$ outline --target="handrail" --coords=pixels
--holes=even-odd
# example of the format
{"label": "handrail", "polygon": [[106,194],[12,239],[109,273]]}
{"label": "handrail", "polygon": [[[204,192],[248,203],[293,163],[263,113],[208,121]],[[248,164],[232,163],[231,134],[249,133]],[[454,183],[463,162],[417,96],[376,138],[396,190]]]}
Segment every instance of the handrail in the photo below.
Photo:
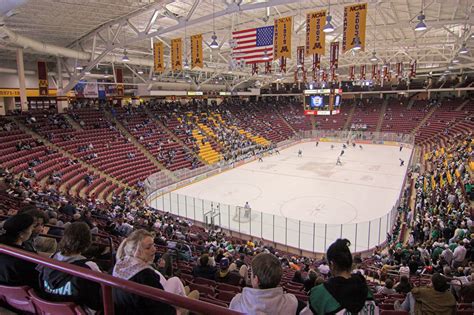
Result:
{"label": "handrail", "polygon": [[213,314],[234,315],[240,315],[241,313],[219,306],[181,296],[158,289],[130,281],[114,277],[108,274],[80,267],[70,264],[43,257],[26,251],[17,249],[4,245],[0,245],[0,254],[4,254],[34,263],[91,281],[96,282],[101,284],[103,296],[104,312],[105,315],[113,315],[114,311],[111,293],[111,288],[113,287],[157,301],[202,313],[208,314],[212,312]]}

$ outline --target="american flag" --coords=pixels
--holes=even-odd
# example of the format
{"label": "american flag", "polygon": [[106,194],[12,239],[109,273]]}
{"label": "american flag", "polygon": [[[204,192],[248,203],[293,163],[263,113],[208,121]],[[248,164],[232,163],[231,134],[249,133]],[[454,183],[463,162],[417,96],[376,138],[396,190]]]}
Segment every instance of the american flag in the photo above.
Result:
{"label": "american flag", "polygon": [[[273,38],[274,26],[267,26],[263,27],[236,31],[232,33],[234,44],[233,52],[234,58],[238,61],[244,60],[248,64],[264,62],[271,60],[273,60]],[[266,51],[269,60],[263,59]]]}

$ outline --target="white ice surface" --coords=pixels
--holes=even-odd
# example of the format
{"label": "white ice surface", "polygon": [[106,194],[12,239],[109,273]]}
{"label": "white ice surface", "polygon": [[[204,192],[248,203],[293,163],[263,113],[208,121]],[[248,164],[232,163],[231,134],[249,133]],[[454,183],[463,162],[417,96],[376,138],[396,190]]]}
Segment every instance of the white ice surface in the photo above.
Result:
{"label": "white ice surface", "polygon": [[[342,150],[342,143],[321,143],[316,147],[314,141],[296,145],[281,151],[279,155],[265,157],[263,162],[255,161],[182,188],[152,201],[152,206],[203,222],[206,213],[220,203],[220,215],[214,219],[220,226],[268,240],[311,251],[324,252],[333,241],[340,237],[348,238],[352,243],[352,250],[357,251],[367,250],[383,242],[390,227],[391,218],[387,215],[395,204],[400,194],[407,166],[400,166],[400,157],[407,165],[411,153],[410,149],[405,148],[400,152],[398,146],[364,145],[362,151],[358,146],[345,149],[345,153],[341,158],[342,166],[336,165],[336,161]],[[247,200],[252,209],[251,222],[235,218],[236,206],[243,206]],[[301,158],[296,152],[301,149],[303,153]]]}

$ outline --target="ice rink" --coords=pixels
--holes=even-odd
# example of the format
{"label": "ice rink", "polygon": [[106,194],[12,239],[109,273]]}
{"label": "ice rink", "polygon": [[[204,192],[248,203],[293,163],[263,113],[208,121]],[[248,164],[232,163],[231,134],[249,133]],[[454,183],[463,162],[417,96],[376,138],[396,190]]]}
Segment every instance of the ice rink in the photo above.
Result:
{"label": "ice rink", "polygon": [[[203,222],[210,222],[210,218],[214,213],[214,222],[222,227],[263,239],[314,252],[324,252],[335,239],[342,237],[351,239],[353,251],[363,251],[384,242],[396,214],[392,211],[400,194],[407,166],[400,166],[400,158],[408,164],[412,150],[404,147],[401,153],[398,146],[363,144],[363,148],[349,146],[341,158],[342,165],[336,165],[337,158],[341,153],[342,143],[320,143],[317,148],[314,142],[304,142],[281,151],[279,156],[275,154],[263,158],[263,162],[254,161],[232,169],[153,199],[151,203],[155,208]],[[235,206],[243,207],[247,200],[252,210],[248,217],[242,217],[245,211]],[[298,150],[302,150],[302,157],[298,157]]]}
{"label": "ice rink", "polygon": [[[318,148],[313,141],[291,147],[271,156],[264,157],[263,162],[255,161],[175,191],[174,193],[225,204],[243,206],[247,200],[253,210],[303,221],[330,224],[344,224],[368,221],[386,214],[396,202],[402,187],[406,166],[400,166],[399,157],[407,164],[411,153],[410,149],[405,148],[400,152],[399,147],[378,145],[363,145],[363,148],[349,146],[341,158],[342,165],[336,165],[336,161],[342,150],[342,143],[319,143]],[[298,152],[301,148],[303,157],[298,157]]]}

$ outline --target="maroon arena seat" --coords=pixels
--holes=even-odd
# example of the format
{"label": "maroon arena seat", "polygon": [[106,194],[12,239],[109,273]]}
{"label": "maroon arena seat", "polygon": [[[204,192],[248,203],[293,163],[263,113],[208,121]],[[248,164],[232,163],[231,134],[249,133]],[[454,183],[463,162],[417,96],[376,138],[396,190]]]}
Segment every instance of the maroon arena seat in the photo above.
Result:
{"label": "maroon arena seat", "polygon": [[57,314],[66,315],[87,315],[82,308],[71,302],[51,302],[44,300],[37,296],[33,289],[30,289],[28,292],[33,303],[37,311],[36,314],[45,315],[53,315]]}
{"label": "maroon arena seat", "polygon": [[33,314],[35,313],[35,309],[33,304],[32,304],[28,293],[29,287],[25,286],[12,287],[0,285],[0,303],[4,305],[9,306],[14,309],[23,312]]}

